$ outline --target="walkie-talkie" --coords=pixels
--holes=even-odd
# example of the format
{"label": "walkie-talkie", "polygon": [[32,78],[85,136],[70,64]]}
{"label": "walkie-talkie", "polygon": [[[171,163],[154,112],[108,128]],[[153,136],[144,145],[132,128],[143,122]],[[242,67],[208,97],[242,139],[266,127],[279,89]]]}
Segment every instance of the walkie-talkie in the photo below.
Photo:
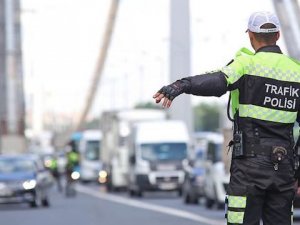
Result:
{"label": "walkie-talkie", "polygon": [[233,143],[233,155],[235,158],[239,158],[245,156],[245,154],[243,146],[243,135],[241,131],[239,129],[239,124],[238,126],[239,120],[239,111],[237,110],[234,117],[234,126]]}

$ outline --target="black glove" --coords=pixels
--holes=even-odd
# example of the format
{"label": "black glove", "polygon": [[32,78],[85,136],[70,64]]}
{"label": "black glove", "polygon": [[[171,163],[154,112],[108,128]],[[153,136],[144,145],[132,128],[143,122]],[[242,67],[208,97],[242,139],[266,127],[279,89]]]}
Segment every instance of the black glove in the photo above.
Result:
{"label": "black glove", "polygon": [[165,86],[162,87],[158,92],[158,93],[162,94],[167,98],[172,101],[174,98],[183,93],[184,93],[184,85],[179,81],[177,81],[169,85]]}

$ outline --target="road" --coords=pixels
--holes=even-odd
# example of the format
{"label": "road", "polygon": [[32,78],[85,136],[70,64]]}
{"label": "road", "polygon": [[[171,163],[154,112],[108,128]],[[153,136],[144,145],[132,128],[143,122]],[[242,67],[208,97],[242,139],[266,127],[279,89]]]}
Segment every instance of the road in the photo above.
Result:
{"label": "road", "polygon": [[[174,193],[146,193],[145,197],[141,198],[129,198],[125,193],[111,194],[106,193],[104,189],[95,185],[90,185],[86,186],[78,185],[78,195],[74,198],[66,198],[62,193],[58,193],[55,189],[51,193],[51,206],[48,208],[41,208],[31,209],[26,204],[22,205],[4,205],[0,206],[1,225],[95,225],[171,225],[224,225],[225,223],[223,210],[214,209],[210,210],[206,210],[201,204],[197,205],[185,205],[179,197]],[[298,220],[294,225],[300,225]]]}

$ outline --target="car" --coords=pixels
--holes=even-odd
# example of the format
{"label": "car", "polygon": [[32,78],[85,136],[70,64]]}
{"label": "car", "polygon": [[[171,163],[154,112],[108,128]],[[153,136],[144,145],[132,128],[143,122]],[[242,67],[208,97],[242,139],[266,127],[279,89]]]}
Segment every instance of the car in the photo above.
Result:
{"label": "car", "polygon": [[198,204],[200,198],[204,196],[204,192],[205,170],[205,163],[203,159],[198,159],[194,160],[189,160],[184,168],[185,175],[184,176],[184,182],[182,188],[182,194],[184,202],[184,203],[189,204]]}
{"label": "car", "polygon": [[219,208],[223,208],[225,204],[226,191],[229,184],[230,175],[225,168],[225,164],[222,159],[223,145],[223,135],[218,138],[213,138],[208,141],[206,156],[206,171],[204,189],[205,200],[206,198],[205,204],[207,208],[212,208],[215,204]]}
{"label": "car", "polygon": [[34,155],[19,154],[17,155],[0,155],[0,204],[13,203],[28,203],[32,207],[36,207],[40,205],[47,207],[49,206],[49,189],[53,183],[53,179],[51,175],[47,169],[43,166],[43,162],[38,156]]}

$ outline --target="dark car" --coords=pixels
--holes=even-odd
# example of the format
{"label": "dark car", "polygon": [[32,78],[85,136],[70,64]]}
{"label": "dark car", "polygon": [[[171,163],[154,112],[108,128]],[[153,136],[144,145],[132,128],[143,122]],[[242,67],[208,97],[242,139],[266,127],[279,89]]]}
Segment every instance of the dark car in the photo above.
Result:
{"label": "dark car", "polygon": [[37,156],[29,155],[0,155],[0,204],[9,203],[28,203],[32,207],[36,207],[40,204],[45,207],[49,206],[48,190],[52,183],[51,176],[48,171],[44,168],[42,163]]}
{"label": "dark car", "polygon": [[300,187],[297,187],[295,197],[293,203],[294,208],[298,208],[299,210],[300,206]]}
{"label": "dark car", "polygon": [[204,194],[204,190],[205,170],[205,162],[201,159],[199,159],[194,161],[190,161],[188,165],[185,168],[185,174],[184,183],[182,189],[182,194],[184,202],[188,204],[198,204],[199,198],[203,196]]}

